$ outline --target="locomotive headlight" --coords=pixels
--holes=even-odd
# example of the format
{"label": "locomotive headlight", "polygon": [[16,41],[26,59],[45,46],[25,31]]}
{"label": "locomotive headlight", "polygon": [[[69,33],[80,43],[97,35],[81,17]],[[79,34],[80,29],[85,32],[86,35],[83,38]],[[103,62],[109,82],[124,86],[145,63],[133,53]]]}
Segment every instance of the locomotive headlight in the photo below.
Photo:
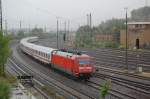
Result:
{"label": "locomotive headlight", "polygon": [[79,71],[82,72],[91,72],[92,71],[92,67],[79,67]]}

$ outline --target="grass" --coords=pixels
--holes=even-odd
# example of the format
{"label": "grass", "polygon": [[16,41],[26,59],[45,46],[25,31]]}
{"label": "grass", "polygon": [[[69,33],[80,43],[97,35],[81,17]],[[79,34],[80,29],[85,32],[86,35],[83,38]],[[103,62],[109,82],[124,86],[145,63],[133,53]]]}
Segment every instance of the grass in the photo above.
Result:
{"label": "grass", "polygon": [[0,81],[4,80],[10,84],[11,84],[11,85],[16,83],[17,82],[17,78],[14,76],[6,76],[4,77],[0,77]]}

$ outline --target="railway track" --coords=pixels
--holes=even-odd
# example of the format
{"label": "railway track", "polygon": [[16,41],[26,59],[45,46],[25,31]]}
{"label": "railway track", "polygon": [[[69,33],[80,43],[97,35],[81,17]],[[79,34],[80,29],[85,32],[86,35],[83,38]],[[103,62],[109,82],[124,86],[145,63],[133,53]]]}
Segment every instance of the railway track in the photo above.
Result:
{"label": "railway track", "polygon": [[[132,74],[134,75],[131,74],[118,71],[116,71],[106,68],[108,69],[101,67],[101,69],[104,73],[105,71],[105,74],[100,72],[95,74],[95,77],[102,78],[100,77],[105,77],[110,79],[114,81],[113,82],[117,83],[120,82],[124,84],[123,86],[127,84],[130,86],[125,86],[130,88],[132,89],[137,90],[138,90],[138,91],[146,94],[150,94],[150,83],[149,85],[150,81],[149,78],[141,76],[136,75]],[[127,76],[125,77],[120,76],[120,77],[115,74],[126,76],[125,75]],[[111,75],[106,73],[106,72],[111,73],[112,73]],[[126,77],[131,77],[130,79]],[[136,77],[136,81],[135,79]]]}
{"label": "railway track", "polygon": [[137,74],[132,73],[128,72],[130,73],[124,71],[113,69],[107,68],[103,66],[96,66],[97,69],[107,72],[114,74],[123,75],[129,77],[137,78],[137,79],[141,80],[145,80],[150,82],[150,78],[149,77],[141,76]]}
{"label": "railway track", "polygon": [[[54,79],[53,79],[38,71],[36,71],[30,68],[27,66],[23,65],[23,67],[21,68],[18,65],[21,65],[21,64],[16,64],[16,61],[14,60],[9,61],[11,62],[12,64],[14,64],[15,68],[19,69],[20,71],[26,71],[27,74],[33,75],[35,79],[38,81],[41,81],[44,85],[52,86],[57,89],[59,90],[59,92],[58,93],[60,94],[60,93],[59,93],[61,90],[64,94],[61,93],[61,95],[63,95],[64,96],[64,94],[67,95],[68,97],[65,96],[66,98],[69,98],[69,99],[97,99],[93,97],[88,95],[88,94],[85,94],[81,92],[77,92],[77,91],[69,87],[66,86],[61,83],[61,82],[59,82]],[[70,96],[71,95],[71,96]]]}
{"label": "railway track", "polygon": [[[136,99],[134,96],[130,95],[124,93],[119,91],[120,90],[116,90],[111,88],[108,93],[110,94],[106,97],[109,97],[109,95],[112,95],[113,98],[113,95],[115,99]],[[101,86],[102,88],[102,85],[92,81],[87,81],[89,82],[88,86],[90,86],[98,90],[100,89]]]}
{"label": "railway track", "polygon": [[[93,55],[91,56],[95,57],[95,59],[97,62],[100,61],[99,63],[103,64],[102,62],[113,64],[116,64],[116,68],[117,67],[119,66],[120,69],[120,64],[121,65],[123,69],[126,65],[125,64],[125,52],[120,50],[106,50],[108,49],[104,50],[103,49],[101,50],[96,50],[98,51],[93,50],[93,52],[89,50],[86,50],[88,54]],[[150,70],[150,63],[149,59],[150,57],[150,53],[148,53],[147,57],[145,56],[141,53],[140,52],[140,56],[139,58],[135,56],[137,56],[137,53],[132,51],[130,51],[128,55],[128,63],[130,67],[134,67],[134,70],[138,64],[138,66],[142,66],[144,69],[145,70]],[[115,66],[113,65],[111,66],[110,64],[110,67]],[[119,62],[119,65],[118,64]]]}

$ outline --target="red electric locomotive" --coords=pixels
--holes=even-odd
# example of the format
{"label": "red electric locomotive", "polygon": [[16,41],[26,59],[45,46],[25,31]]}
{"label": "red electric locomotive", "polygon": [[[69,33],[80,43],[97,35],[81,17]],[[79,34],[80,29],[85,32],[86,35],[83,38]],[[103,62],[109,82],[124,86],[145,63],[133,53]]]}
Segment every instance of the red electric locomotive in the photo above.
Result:
{"label": "red electric locomotive", "polygon": [[87,79],[89,79],[89,76],[90,78],[94,70],[93,67],[90,57],[88,55],[74,52],[71,52],[59,50],[56,50],[52,52],[52,55],[51,64],[53,64],[55,68],[57,68],[63,70],[63,71],[75,76],[76,77]]}

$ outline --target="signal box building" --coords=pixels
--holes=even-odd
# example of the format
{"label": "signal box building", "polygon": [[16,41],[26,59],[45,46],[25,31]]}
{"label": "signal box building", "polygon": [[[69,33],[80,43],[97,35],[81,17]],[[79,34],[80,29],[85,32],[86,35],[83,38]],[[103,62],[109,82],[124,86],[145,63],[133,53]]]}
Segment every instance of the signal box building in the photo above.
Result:
{"label": "signal box building", "polygon": [[[142,48],[150,48],[150,22],[128,22],[128,47],[130,48],[134,48],[136,45],[138,40],[139,44],[139,47]],[[120,36],[120,44],[124,46],[126,45],[126,31],[124,30],[122,30]]]}

